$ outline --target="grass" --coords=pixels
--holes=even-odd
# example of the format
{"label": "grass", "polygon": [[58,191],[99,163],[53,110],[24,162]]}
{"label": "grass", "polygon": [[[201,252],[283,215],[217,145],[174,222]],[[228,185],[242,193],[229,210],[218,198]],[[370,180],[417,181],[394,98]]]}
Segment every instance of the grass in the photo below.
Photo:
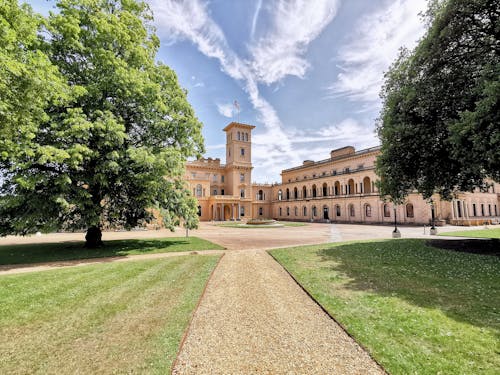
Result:
{"label": "grass", "polygon": [[[244,223],[233,222],[229,222],[227,223],[215,224],[220,227],[242,228],[246,228],[250,229],[259,228],[259,229],[264,228],[268,229],[273,228],[280,228],[278,227],[271,226],[265,225],[252,225],[254,226],[248,225],[249,226],[242,225],[240,225]],[[277,221],[276,223],[282,225],[286,227],[297,227],[309,225],[307,223],[299,222]]]}
{"label": "grass", "polygon": [[275,250],[271,253],[314,297],[325,308],[392,374],[497,374],[500,367],[499,343],[500,337],[500,261],[498,257],[461,253],[428,247],[422,240],[391,240],[385,241],[332,244]]}
{"label": "grass", "polygon": [[461,231],[449,232],[439,233],[439,235],[446,236],[462,237],[481,238],[493,238],[500,239],[500,228],[490,228],[486,229],[472,230]]}
{"label": "grass", "polygon": [[35,244],[9,245],[0,246],[0,264],[18,264],[82,259],[143,254],[202,250],[213,249],[223,249],[222,247],[206,240],[195,237],[179,237],[177,238],[145,239],[134,239],[105,241],[105,246],[95,249],[88,249],[84,247],[84,242],[39,243]]}
{"label": "grass", "polygon": [[169,372],[188,322],[210,274],[216,264],[218,256],[180,256],[168,259],[104,264],[0,277],[0,373],[5,374],[83,374],[150,373],[164,374]]}

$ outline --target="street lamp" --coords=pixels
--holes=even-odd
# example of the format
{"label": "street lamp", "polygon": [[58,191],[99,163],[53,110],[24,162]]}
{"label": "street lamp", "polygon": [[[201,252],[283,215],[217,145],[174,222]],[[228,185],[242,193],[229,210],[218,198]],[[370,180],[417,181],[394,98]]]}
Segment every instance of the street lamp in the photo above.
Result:
{"label": "street lamp", "polygon": [[401,236],[401,234],[397,227],[397,207],[398,206],[394,205],[394,230],[392,233],[392,237],[395,238],[400,238]]}
{"label": "street lamp", "polygon": [[431,211],[431,226],[430,233],[431,235],[435,235],[437,234],[437,230],[435,227],[435,208],[433,199],[431,197],[430,201]]}

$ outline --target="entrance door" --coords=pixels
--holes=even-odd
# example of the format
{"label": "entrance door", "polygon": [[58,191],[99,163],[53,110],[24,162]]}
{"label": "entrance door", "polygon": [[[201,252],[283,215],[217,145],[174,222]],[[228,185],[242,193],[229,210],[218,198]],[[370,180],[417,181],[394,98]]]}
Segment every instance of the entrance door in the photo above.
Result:
{"label": "entrance door", "polygon": [[328,207],[324,207],[323,210],[324,221],[325,220],[329,220],[329,211]]}

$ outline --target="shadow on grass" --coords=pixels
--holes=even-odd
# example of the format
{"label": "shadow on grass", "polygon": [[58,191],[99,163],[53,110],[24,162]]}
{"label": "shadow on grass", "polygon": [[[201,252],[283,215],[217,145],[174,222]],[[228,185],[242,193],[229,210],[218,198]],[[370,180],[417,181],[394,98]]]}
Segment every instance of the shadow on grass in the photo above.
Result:
{"label": "shadow on grass", "polygon": [[190,237],[185,239],[179,238],[149,239],[134,239],[105,241],[104,246],[96,249],[89,249],[84,247],[84,242],[79,242],[75,241],[71,242],[47,243],[8,245],[0,246],[0,265],[7,265],[62,261],[106,257],[119,257],[130,255],[154,253],[198,250],[211,248],[219,248],[221,247],[195,237]]}
{"label": "shadow on grass", "polygon": [[372,293],[386,297],[394,297],[406,300],[410,304],[426,308],[438,309],[452,319],[481,327],[490,327],[500,333],[500,259],[496,257],[450,251],[426,246],[423,240],[398,240],[343,244],[318,251],[321,260],[327,262],[330,269],[345,276],[349,280],[343,287],[348,289]]}

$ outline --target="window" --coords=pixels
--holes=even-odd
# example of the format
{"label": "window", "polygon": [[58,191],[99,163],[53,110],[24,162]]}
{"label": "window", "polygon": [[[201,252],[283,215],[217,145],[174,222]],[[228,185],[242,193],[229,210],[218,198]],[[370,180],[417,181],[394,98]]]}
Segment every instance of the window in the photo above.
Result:
{"label": "window", "polygon": [[240,189],[240,196],[241,198],[245,198],[245,189]]}
{"label": "window", "polygon": [[473,212],[473,216],[477,216],[477,211],[475,202],[473,205],[472,203]]}
{"label": "window", "polygon": [[370,217],[372,216],[371,214],[372,210],[370,205],[368,204],[366,204],[365,207],[365,215],[366,217]]}
{"label": "window", "polygon": [[281,202],[282,198],[282,191],[281,188],[278,192],[278,200],[280,200]]}
{"label": "window", "polygon": [[294,199],[298,199],[298,190],[295,186],[294,191]]}
{"label": "window", "polygon": [[414,209],[413,204],[410,203],[406,205],[406,216],[409,218],[413,218],[414,216]]}
{"label": "window", "polygon": [[344,173],[349,173],[350,172],[350,168],[349,167],[345,167],[347,168],[344,168]]}
{"label": "window", "polygon": [[282,216],[282,209],[283,208],[279,207],[279,216]]}
{"label": "window", "polygon": [[215,173],[213,176],[213,181],[216,182],[218,178],[218,177]]}
{"label": "window", "polygon": [[217,191],[218,193],[217,189],[214,189],[213,191],[213,195],[217,195]]}
{"label": "window", "polygon": [[497,205],[494,205],[495,216],[499,215],[498,214],[497,207]]}
{"label": "window", "polygon": [[237,139],[238,141],[241,140],[240,132],[238,130],[237,135]]}
{"label": "window", "polygon": [[323,196],[327,196],[328,194],[328,188],[326,183],[324,183],[322,187],[322,194]]}
{"label": "window", "polygon": [[240,155],[243,156],[245,155],[245,150],[246,149],[242,148],[240,150]]}
{"label": "window", "polygon": [[248,141],[248,133],[245,133],[245,141],[249,142]]}
{"label": "window", "polygon": [[313,185],[312,188],[312,194],[313,198],[317,196],[317,192],[316,185]]}
{"label": "window", "polygon": [[225,176],[221,175],[221,182],[224,183],[224,177]]}
{"label": "window", "polygon": [[341,209],[340,205],[336,205],[335,207],[336,211],[336,216],[339,217],[341,216]]}
{"label": "window", "polygon": [[333,176],[337,175],[337,170],[333,170],[332,173]]}
{"label": "window", "polygon": [[286,192],[286,200],[289,200],[290,198],[290,191],[287,187]]}
{"label": "window", "polygon": [[263,208],[261,207],[259,207],[259,216],[262,216],[263,214]]}
{"label": "window", "polygon": [[191,175],[194,180],[196,177],[196,172],[192,172]]}
{"label": "window", "polygon": [[389,205],[388,204],[384,204],[383,209],[384,217],[389,217],[391,216],[390,209]]}
{"label": "window", "polygon": [[245,174],[244,173],[240,173],[240,182],[245,182]]}
{"label": "window", "polygon": [[288,207],[286,207],[286,212],[287,216],[290,216],[290,208]]}
{"label": "window", "polygon": [[481,216],[485,216],[485,213],[484,204],[481,204]]}
{"label": "window", "polygon": [[240,216],[245,216],[245,208],[246,207],[242,206],[240,208]]}
{"label": "window", "polygon": [[263,191],[261,190],[259,190],[257,196],[257,200],[263,200]]}
{"label": "window", "polygon": [[307,198],[307,191],[306,186],[303,186],[302,191],[302,196],[303,198]]}
{"label": "window", "polygon": [[312,214],[315,218],[317,215],[317,211],[316,206],[313,206],[312,209]]}
{"label": "window", "polygon": [[492,216],[492,211],[491,204],[488,204],[489,217],[490,216]]}
{"label": "window", "polygon": [[349,216],[354,217],[355,215],[355,208],[353,204],[350,204],[349,207]]}
{"label": "window", "polygon": [[196,195],[197,197],[201,197],[202,195],[202,185],[200,184],[199,183],[196,187]]}
{"label": "window", "polygon": [[221,195],[224,195],[224,189],[221,189]]}
{"label": "window", "polygon": [[199,204],[198,209],[198,214],[197,212],[198,216],[200,216],[201,218],[202,214],[201,207]]}
{"label": "window", "polygon": [[297,216],[298,216],[298,208],[296,207],[294,207],[294,215]]}
{"label": "window", "polygon": [[306,217],[307,215],[307,207],[304,206],[303,209],[303,216]]}

